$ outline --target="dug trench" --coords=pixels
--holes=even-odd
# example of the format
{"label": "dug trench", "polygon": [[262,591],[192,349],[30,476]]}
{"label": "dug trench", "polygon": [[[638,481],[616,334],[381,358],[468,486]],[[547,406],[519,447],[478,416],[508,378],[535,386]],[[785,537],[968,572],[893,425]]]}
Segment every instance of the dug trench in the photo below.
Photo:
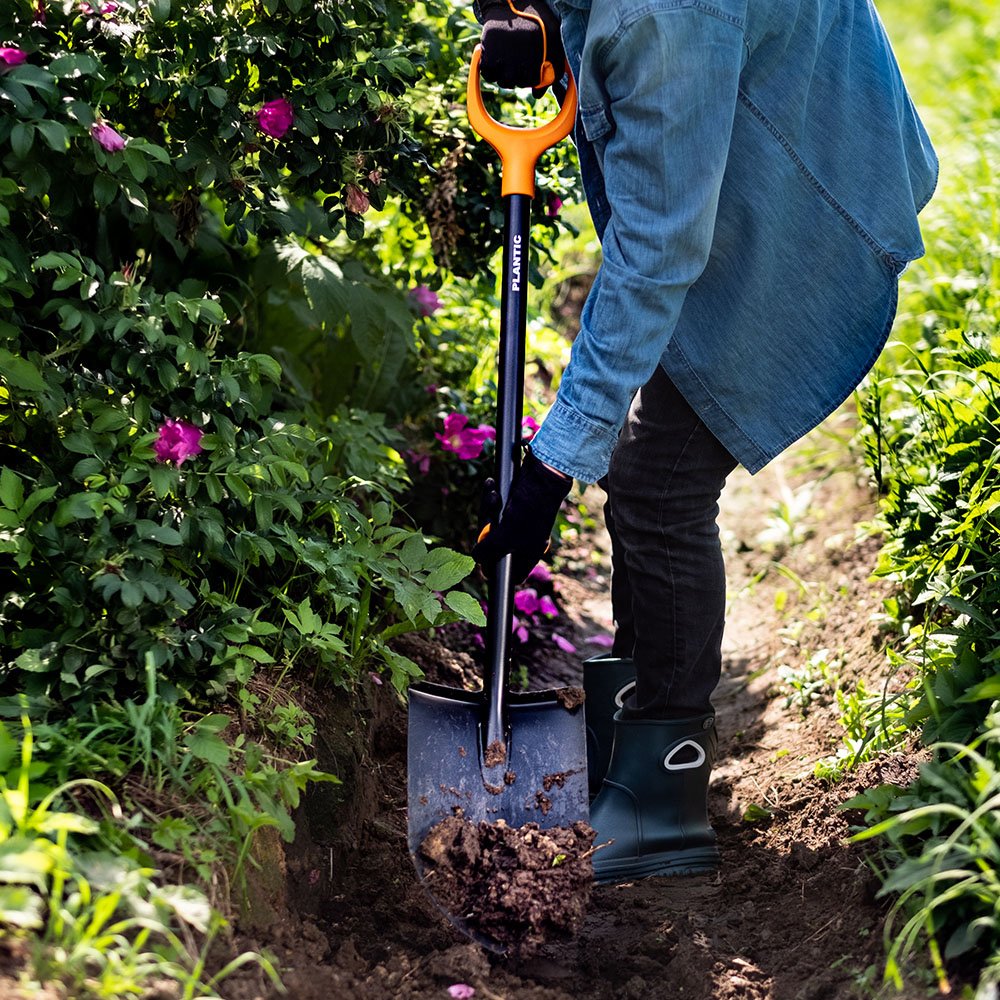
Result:
{"label": "dug trench", "polygon": [[[369,685],[357,705],[318,703],[309,706],[321,721],[320,765],[340,775],[341,787],[319,786],[300,810],[297,838],[289,846],[266,834],[256,846],[259,869],[237,943],[272,953],[290,995],[298,1000],[443,998],[458,983],[489,1000],[644,1000],[732,998],[743,1000],[846,1000],[880,993],[887,908],[861,846],[846,839],[861,815],[840,806],[858,791],[884,782],[907,784],[923,755],[915,744],[878,756],[834,782],[814,776],[816,762],[836,757],[844,735],[831,686],[789,683],[821,661],[847,691],[862,679],[869,690],[894,690],[908,678],[888,675],[879,615],[888,587],[871,579],[880,542],[861,528],[876,512],[870,489],[842,454],[836,467],[824,467],[815,440],[799,449],[753,477],[734,473],[724,497],[721,523],[730,583],[724,674],[716,699],[720,746],[709,794],[710,815],[718,835],[723,867],[714,875],[644,880],[590,891],[585,914],[531,954],[495,954],[464,937],[444,918],[414,874],[406,842],[406,711],[388,685]],[[600,520],[600,492],[585,496],[589,517],[559,553],[560,634],[577,652],[540,641],[531,645],[526,667],[531,688],[579,686],[583,658],[604,651],[590,640],[610,634],[608,541]],[[434,678],[452,685],[476,685],[477,669],[457,634],[409,636],[399,647]],[[279,995],[249,966],[222,989],[233,1000]],[[906,996],[935,997],[938,992],[916,973]],[[831,417],[834,438],[843,435],[850,413]],[[805,459],[813,468],[793,475],[793,463]]]}

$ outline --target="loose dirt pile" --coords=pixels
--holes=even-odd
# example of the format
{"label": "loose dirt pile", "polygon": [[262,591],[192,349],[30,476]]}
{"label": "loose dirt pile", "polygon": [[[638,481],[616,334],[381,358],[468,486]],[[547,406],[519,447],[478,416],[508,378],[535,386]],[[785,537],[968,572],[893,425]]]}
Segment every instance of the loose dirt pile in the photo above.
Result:
{"label": "loose dirt pile", "polygon": [[586,913],[593,883],[592,855],[595,832],[581,821],[568,828],[558,827],[542,830],[536,822],[515,829],[504,821],[475,823],[452,815],[434,826],[420,845],[420,854],[428,864],[423,883],[445,912],[455,917],[474,937],[499,951],[530,955],[551,940],[569,937],[579,929]]}

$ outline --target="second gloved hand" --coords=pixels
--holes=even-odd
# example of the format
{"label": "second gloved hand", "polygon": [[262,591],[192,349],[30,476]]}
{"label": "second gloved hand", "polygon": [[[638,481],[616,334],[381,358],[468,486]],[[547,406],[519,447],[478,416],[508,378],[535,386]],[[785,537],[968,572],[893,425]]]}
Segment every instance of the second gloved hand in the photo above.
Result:
{"label": "second gloved hand", "polygon": [[480,69],[483,79],[507,88],[534,87],[537,95],[553,80],[543,78],[544,67],[549,64],[556,80],[563,75],[565,56],[561,41],[558,20],[543,0],[480,0],[479,11],[483,23]]}
{"label": "second gloved hand", "polygon": [[529,451],[514,482],[498,523],[491,524],[489,532],[474,547],[472,555],[487,571],[491,570],[501,558],[509,553],[513,555],[513,577],[516,584],[523,581],[545,552],[560,505],[572,486],[572,479],[546,467]]}

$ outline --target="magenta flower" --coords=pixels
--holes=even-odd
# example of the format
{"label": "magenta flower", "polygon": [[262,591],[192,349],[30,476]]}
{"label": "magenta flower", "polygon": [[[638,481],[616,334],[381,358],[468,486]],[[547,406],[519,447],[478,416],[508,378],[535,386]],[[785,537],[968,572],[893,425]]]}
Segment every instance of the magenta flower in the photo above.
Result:
{"label": "magenta flower", "polygon": [[547,214],[549,217],[553,217],[557,216],[563,204],[563,201],[555,195],[550,195],[547,204]]}
{"label": "magenta flower", "polygon": [[430,316],[439,309],[443,305],[437,294],[425,285],[420,285],[410,290],[409,294],[410,298],[419,310],[421,316]]}
{"label": "magenta flower", "polygon": [[522,440],[526,442],[530,441],[541,426],[530,416],[525,416],[522,420]]}
{"label": "magenta flower", "polygon": [[528,575],[528,579],[532,580],[536,580],[540,582],[548,582],[552,576],[551,572],[546,564],[541,562],[536,564]]}
{"label": "magenta flower", "polygon": [[430,454],[420,454],[410,450],[405,451],[406,458],[415,465],[421,475],[428,475],[430,467]]}
{"label": "magenta flower", "polygon": [[119,133],[103,122],[96,122],[90,129],[90,133],[93,139],[107,152],[115,152],[123,150],[125,146],[125,141]]}
{"label": "magenta flower", "polygon": [[539,602],[539,611],[548,618],[552,618],[558,616],[558,609],[551,597],[544,595]]}
{"label": "magenta flower", "polygon": [[565,638],[559,635],[554,633],[552,637],[556,645],[565,652],[570,653],[576,652],[575,646]]}
{"label": "magenta flower", "polygon": [[443,449],[456,453],[458,457],[466,460],[477,458],[481,453],[486,439],[495,439],[495,430],[491,427],[482,424],[477,428],[467,427],[468,417],[459,413],[451,413],[444,418],[444,434],[435,434],[436,439],[441,442]]}
{"label": "magenta flower", "polygon": [[590,637],[586,641],[589,643],[608,648],[612,647],[614,643],[613,637],[605,634],[601,634]]}
{"label": "magenta flower", "polygon": [[282,138],[291,126],[293,118],[293,108],[289,101],[283,97],[279,99],[266,103],[256,112],[255,116],[259,129],[267,135],[277,139]]}
{"label": "magenta flower", "polygon": [[539,599],[536,591],[530,588],[518,591],[515,595],[514,602],[515,608],[523,614],[528,615],[535,614],[539,609]]}
{"label": "magenta flower", "polygon": [[381,686],[383,685],[383,681],[378,674],[372,671],[373,672],[369,672],[369,677],[376,685]]}
{"label": "magenta flower", "polygon": [[368,211],[370,204],[370,200],[363,190],[356,185],[353,184],[348,186],[345,196],[345,203],[347,210],[355,214],[361,215]]}
{"label": "magenta flower", "polygon": [[27,58],[26,52],[18,48],[8,47],[0,47],[0,73],[5,72],[25,62]]}
{"label": "magenta flower", "polygon": [[174,461],[179,468],[185,459],[198,455],[203,450],[200,444],[203,431],[187,421],[178,421],[168,418],[160,428],[157,439],[154,443],[154,451],[157,460],[164,463]]}
{"label": "magenta flower", "polygon": [[448,995],[455,1000],[469,1000],[475,995],[475,989],[467,984],[461,983],[457,983],[448,987]]}
{"label": "magenta flower", "polygon": [[528,641],[529,633],[526,625],[520,622],[517,616],[512,616],[512,634],[517,638],[519,642],[524,643]]}

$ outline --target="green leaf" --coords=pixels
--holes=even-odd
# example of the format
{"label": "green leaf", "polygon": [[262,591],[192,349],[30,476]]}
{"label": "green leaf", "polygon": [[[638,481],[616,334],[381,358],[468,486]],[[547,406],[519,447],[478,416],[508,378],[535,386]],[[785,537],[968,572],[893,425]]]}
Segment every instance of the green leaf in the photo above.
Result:
{"label": "green leaf", "polygon": [[135,150],[129,145],[123,150],[123,159],[130,172],[136,181],[141,184],[146,180],[149,174],[149,168],[146,159],[139,151]]}
{"label": "green leaf", "polygon": [[195,728],[195,732],[200,733],[204,733],[217,734],[225,730],[232,720],[229,716],[221,713],[217,713],[208,715],[199,720]]}
{"label": "green leaf", "polygon": [[68,53],[57,57],[50,63],[49,69],[55,76],[63,78],[77,78],[84,75],[91,75],[96,71],[100,64],[93,56],[85,53]]}
{"label": "green leaf", "polygon": [[196,731],[189,735],[187,742],[188,749],[193,756],[208,763],[223,767],[229,765],[230,751],[226,743],[216,734]]}
{"label": "green leaf", "polygon": [[96,123],[96,118],[92,109],[89,105],[81,101],[74,100],[68,103],[68,114],[77,121],[83,128],[88,129]]}
{"label": "green leaf", "polygon": [[1000,698],[1000,674],[996,674],[974,685],[956,700],[961,703],[967,703],[984,700],[994,700]]}
{"label": "green leaf", "polygon": [[0,501],[4,506],[13,511],[19,511],[23,502],[23,483],[19,476],[12,470],[5,466],[0,473]]}
{"label": "green leaf", "polygon": [[322,626],[322,618],[311,609],[310,601],[307,596],[297,607],[297,615],[298,619],[301,624],[300,631],[304,633],[315,633],[319,632]]}
{"label": "green leaf", "polygon": [[180,545],[183,540],[179,532],[171,527],[157,524],[148,520],[139,520],[134,524],[140,540],[150,540],[167,545]]}
{"label": "green leaf", "polygon": [[44,833],[56,833],[62,831],[87,835],[96,833],[100,828],[99,823],[89,817],[73,813],[53,813],[45,816],[38,825],[39,830]]}
{"label": "green leaf", "polygon": [[103,508],[103,498],[96,494],[85,492],[78,492],[62,500],[59,504],[53,517],[54,524],[61,527],[65,526],[73,520],[95,519],[98,515],[98,508]]}
{"label": "green leaf", "polygon": [[50,500],[58,491],[57,485],[36,490],[32,492],[24,503],[20,511],[20,514],[22,522],[26,521],[39,505]]}
{"label": "green leaf", "polygon": [[149,471],[150,481],[157,497],[162,500],[169,495],[178,481],[177,473],[174,467],[164,463],[159,463],[152,466]]}
{"label": "green leaf", "polygon": [[171,10],[171,0],[151,0],[150,5],[150,10],[153,20],[158,24],[163,24],[168,20]]}
{"label": "green leaf", "polygon": [[46,384],[39,370],[31,361],[17,356],[5,349],[0,349],[0,374],[12,387],[31,392],[41,392],[46,390]]}
{"label": "green leaf", "polygon": [[27,886],[4,885],[0,887],[0,923],[31,930],[42,928],[44,905],[41,897]]}
{"label": "green leaf", "polygon": [[205,91],[211,102],[216,108],[221,108],[225,105],[227,98],[227,94],[224,88],[213,86],[208,86]]}
{"label": "green leaf", "polygon": [[128,414],[118,409],[109,408],[103,410],[94,421],[91,427],[92,431],[98,433],[102,433],[108,431],[117,431],[129,424],[129,418]]}
{"label": "green leaf", "polygon": [[452,610],[459,614],[466,620],[477,626],[486,627],[486,618],[479,601],[471,595],[461,591],[451,591],[444,595],[444,603]]}
{"label": "green leaf", "polygon": [[[475,561],[472,557],[450,550],[437,549],[433,554],[441,552],[445,553],[439,565],[431,571],[424,582],[427,588],[434,591],[444,591],[454,586],[469,575],[475,567]],[[424,568],[429,568],[426,563]]]}
{"label": "green leaf", "polygon": [[100,207],[106,207],[112,202],[118,193],[119,189],[119,183],[112,175],[105,173],[97,173],[94,179],[94,196],[97,203]]}
{"label": "green leaf", "polygon": [[69,147],[69,137],[67,129],[59,122],[48,120],[42,120],[37,123],[37,128],[42,134],[50,148],[58,152],[63,152]]}
{"label": "green leaf", "polygon": [[230,492],[239,502],[245,506],[249,506],[251,502],[252,496],[250,489],[244,480],[239,476],[232,473],[226,473],[224,477],[226,485]]}
{"label": "green leaf", "polygon": [[419,533],[414,533],[408,538],[399,551],[399,558],[405,568],[411,572],[417,572],[423,568],[425,556],[427,555],[427,548],[422,537]]}
{"label": "green leaf", "polygon": [[12,129],[10,135],[10,140],[12,149],[15,155],[22,159],[26,158],[30,152],[34,138],[34,125],[30,123],[18,122]]}

